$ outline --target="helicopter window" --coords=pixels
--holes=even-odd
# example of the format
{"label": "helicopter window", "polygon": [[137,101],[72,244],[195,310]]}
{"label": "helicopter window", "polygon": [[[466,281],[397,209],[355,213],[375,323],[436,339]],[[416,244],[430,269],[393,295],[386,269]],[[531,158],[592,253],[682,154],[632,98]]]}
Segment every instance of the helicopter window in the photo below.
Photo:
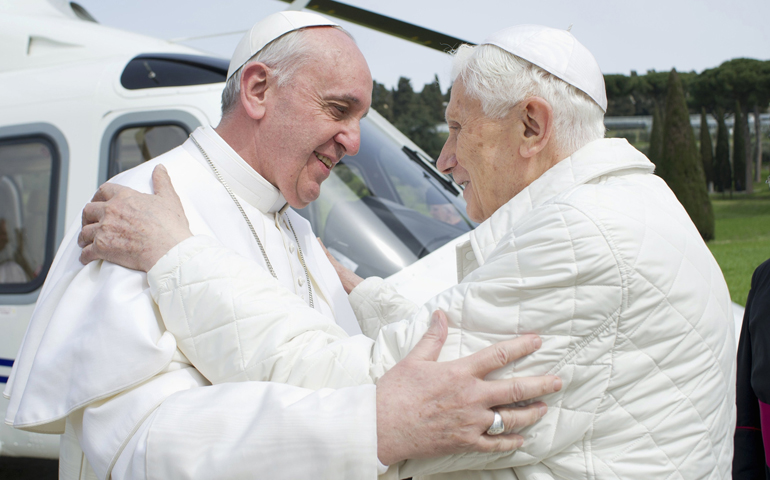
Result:
{"label": "helicopter window", "polygon": [[52,142],[43,136],[0,140],[0,293],[24,293],[34,291],[42,284],[53,256],[54,213],[58,187],[58,154]]}
{"label": "helicopter window", "polygon": [[121,76],[121,83],[124,88],[131,90],[162,87],[186,86],[219,83],[225,81],[229,63],[228,61],[220,58],[180,54],[148,54],[135,57],[126,66]]}
{"label": "helicopter window", "polygon": [[119,131],[113,138],[109,164],[109,178],[164,153],[182,144],[188,138],[189,132],[183,126],[174,124],[131,126]]}
{"label": "helicopter window", "polygon": [[386,278],[473,228],[475,224],[466,217],[464,201],[456,196],[458,192],[428,172],[429,164],[418,163],[403,150],[402,145],[390,138],[372,121],[367,118],[361,121],[361,148],[356,156],[346,157],[336,165],[323,185],[319,198],[298,213],[310,221],[316,234],[320,236],[328,250],[344,265],[363,277],[375,275]]}

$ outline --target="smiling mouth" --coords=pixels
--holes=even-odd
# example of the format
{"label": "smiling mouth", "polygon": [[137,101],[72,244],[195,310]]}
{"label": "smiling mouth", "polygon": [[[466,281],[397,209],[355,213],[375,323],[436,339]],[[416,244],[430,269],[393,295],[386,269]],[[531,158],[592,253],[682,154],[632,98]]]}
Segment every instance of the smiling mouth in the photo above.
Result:
{"label": "smiling mouth", "polygon": [[329,158],[317,152],[314,152],[315,156],[329,169],[332,169],[334,165],[334,162]]}

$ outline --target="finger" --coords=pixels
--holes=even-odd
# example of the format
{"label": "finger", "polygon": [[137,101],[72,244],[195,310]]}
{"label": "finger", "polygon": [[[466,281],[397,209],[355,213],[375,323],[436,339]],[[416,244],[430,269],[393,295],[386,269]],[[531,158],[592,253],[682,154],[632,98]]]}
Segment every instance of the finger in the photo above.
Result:
{"label": "finger", "polygon": [[[496,407],[496,410],[501,414],[505,430],[505,433],[517,432],[523,428],[535,423],[547,413],[548,408],[544,402],[536,402],[529,405],[521,407]],[[491,425],[494,418],[494,413],[490,409],[490,417],[489,424]]]}
{"label": "finger", "polygon": [[94,240],[96,233],[97,227],[93,224],[89,224],[82,227],[80,232],[78,236],[78,246],[82,248],[92,244]]}
{"label": "finger", "polygon": [[495,452],[501,452],[512,451],[520,448],[524,441],[523,437],[517,434],[503,434],[498,436],[481,435],[478,440],[474,451],[486,452],[490,453]]}
{"label": "finger", "polygon": [[415,346],[406,358],[434,361],[437,359],[445,341],[447,336],[447,319],[445,313],[440,310],[436,310],[433,314],[431,320],[431,324],[426,332],[421,339]]}
{"label": "finger", "polygon": [[111,183],[104,183],[98,188],[91,201],[92,202],[104,202],[109,200],[115,196],[121,189],[126,188],[119,185]]}
{"label": "finger", "polygon": [[336,258],[327,250],[320,237],[317,237],[317,241],[318,241],[327,258],[334,268],[341,280],[342,280],[342,276],[341,272],[347,271],[346,267],[342,266]]}
{"label": "finger", "polygon": [[330,253],[325,246],[323,242],[320,237],[316,238],[322,249],[325,254],[329,260],[332,264],[333,265],[335,264],[336,260]]}
{"label": "finger", "polygon": [[504,341],[488,347],[470,356],[466,357],[465,361],[470,362],[471,372],[480,378],[484,378],[489,373],[539,349],[542,343],[539,336],[530,334],[524,335],[512,340]]}
{"label": "finger", "polygon": [[93,249],[93,244],[87,246],[82,250],[80,255],[79,260],[81,264],[86,265],[92,261],[100,259],[95,253]]}
{"label": "finger", "polygon": [[101,221],[104,215],[105,208],[105,204],[101,202],[96,203],[92,202],[86,204],[83,209],[82,213],[81,224],[83,226],[90,224],[97,223]]}
{"label": "finger", "polygon": [[536,398],[545,395],[559,391],[562,386],[562,382],[560,378],[552,375],[547,376],[527,377],[522,377],[502,380],[488,381],[483,383],[490,388],[485,397],[491,407],[499,405],[507,405]]}
{"label": "finger", "polygon": [[153,188],[156,195],[178,199],[178,195],[173,187],[170,177],[166,168],[162,165],[157,165],[154,169],[152,174]]}

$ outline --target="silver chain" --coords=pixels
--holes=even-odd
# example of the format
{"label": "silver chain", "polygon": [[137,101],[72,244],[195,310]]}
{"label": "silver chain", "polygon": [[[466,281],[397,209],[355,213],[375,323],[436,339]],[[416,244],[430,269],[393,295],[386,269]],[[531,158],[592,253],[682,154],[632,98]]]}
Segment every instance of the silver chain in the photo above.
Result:
{"label": "silver chain", "polygon": [[309,306],[314,309],[314,304],[313,299],[311,285],[308,268],[307,268],[301,248],[296,233],[290,220],[287,214],[286,219],[293,234],[297,245],[299,257],[301,263],[305,272],[307,283],[308,290]]}
{"label": "silver chain", "polygon": [[[247,224],[261,252],[268,269],[273,277],[277,280],[277,276],[274,270],[266,252],[252,224],[234,193],[225,181],[203,148],[191,134],[190,138],[201,153],[211,168],[218,180],[223,186],[237,207]],[[289,226],[294,236],[298,251],[300,261],[306,277],[308,289],[308,302],[310,307],[314,309],[314,304],[311,285],[308,268],[307,268],[298,238],[289,218],[287,214],[286,218]]]}

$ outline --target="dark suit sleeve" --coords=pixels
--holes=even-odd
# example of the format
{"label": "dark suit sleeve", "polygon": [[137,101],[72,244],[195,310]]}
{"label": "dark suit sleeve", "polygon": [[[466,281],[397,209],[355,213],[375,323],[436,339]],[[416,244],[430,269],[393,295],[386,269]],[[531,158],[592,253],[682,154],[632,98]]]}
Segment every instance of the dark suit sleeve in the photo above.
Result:
{"label": "dark suit sleeve", "polygon": [[752,278],[751,288],[746,305],[738,350],[736,395],[737,417],[735,437],[735,449],[733,465],[733,479],[738,480],[761,479],[770,479],[770,469],[767,464],[770,459],[770,259],[756,269]]}

